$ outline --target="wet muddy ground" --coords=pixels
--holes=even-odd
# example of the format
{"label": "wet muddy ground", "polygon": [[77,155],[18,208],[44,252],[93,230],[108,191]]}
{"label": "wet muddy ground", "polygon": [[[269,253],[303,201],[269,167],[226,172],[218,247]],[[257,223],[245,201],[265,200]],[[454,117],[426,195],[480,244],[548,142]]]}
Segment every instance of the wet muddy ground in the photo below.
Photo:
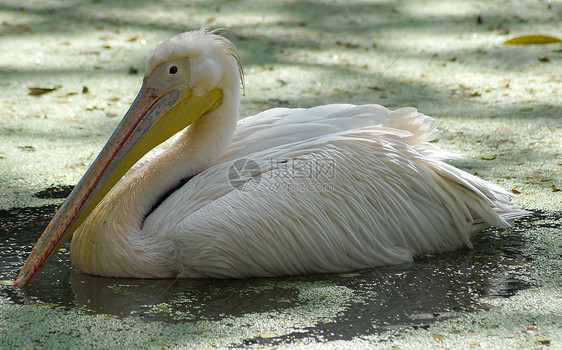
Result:
{"label": "wet muddy ground", "polygon": [[240,347],[255,345],[277,346],[294,344],[300,341],[321,343],[353,339],[407,330],[429,329],[435,322],[458,319],[461,315],[491,309],[485,300],[510,297],[520,291],[536,286],[540,281],[533,280],[531,269],[537,253],[529,251],[528,230],[555,229],[561,217],[539,212],[518,221],[515,228],[506,230],[489,229],[480,234],[474,242],[474,248],[419,258],[414,263],[345,273],[273,278],[262,278],[239,280],[160,280],[103,278],[82,273],[71,267],[68,244],[62,249],[29,286],[20,290],[10,286],[37,238],[45,227],[57,206],[0,211],[0,259],[1,263],[0,280],[5,281],[0,287],[0,297],[14,304],[44,306],[60,310],[75,310],[85,317],[102,315],[119,319],[135,318],[146,324],[155,322],[183,326],[211,322],[224,323],[224,327],[239,328],[233,320],[250,317],[271,323],[267,332],[242,337],[228,346]]}

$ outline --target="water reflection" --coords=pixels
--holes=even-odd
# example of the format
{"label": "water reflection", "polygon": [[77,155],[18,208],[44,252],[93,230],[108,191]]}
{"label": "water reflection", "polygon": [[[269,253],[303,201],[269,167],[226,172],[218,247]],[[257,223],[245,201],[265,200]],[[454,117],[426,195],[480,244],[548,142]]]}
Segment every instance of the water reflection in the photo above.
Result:
{"label": "water reflection", "polygon": [[[475,241],[475,248],[421,259],[411,264],[364,270],[347,273],[274,278],[237,280],[152,280],[103,278],[80,273],[71,267],[68,251],[56,256],[27,288],[20,292],[6,285],[0,286],[0,296],[18,303],[41,302],[63,307],[83,309],[85,313],[114,315],[118,317],[139,316],[148,321],[181,322],[195,322],[201,320],[218,320],[252,313],[277,312],[306,306],[311,300],[302,296],[312,288],[345,289],[351,297],[340,301],[341,307],[332,321],[316,324],[313,329],[303,330],[302,334],[309,332],[324,334],[324,338],[347,339],[379,329],[408,325],[423,327],[434,320],[481,308],[478,300],[483,296],[499,297],[508,296],[527,286],[519,280],[517,266],[525,263],[526,256],[521,252],[523,244],[522,237],[516,230],[497,232],[488,230]],[[13,281],[36,239],[47,224],[47,220],[0,230],[0,279]],[[54,206],[35,209],[23,209],[9,212],[0,212],[0,227],[55,212]]]}
{"label": "water reflection", "polygon": [[272,309],[281,309],[287,306],[288,300],[297,300],[296,289],[290,288],[290,281],[284,280],[255,279],[241,280],[208,280],[204,279],[192,280],[155,280],[121,279],[106,278],[88,275],[74,271],[70,275],[71,288],[74,293],[76,306],[83,307],[93,313],[108,313],[122,317],[134,314],[143,316],[149,319],[160,320],[172,322],[187,319],[196,320],[200,319],[217,320],[227,315],[232,316],[240,316],[247,313],[268,311]]}

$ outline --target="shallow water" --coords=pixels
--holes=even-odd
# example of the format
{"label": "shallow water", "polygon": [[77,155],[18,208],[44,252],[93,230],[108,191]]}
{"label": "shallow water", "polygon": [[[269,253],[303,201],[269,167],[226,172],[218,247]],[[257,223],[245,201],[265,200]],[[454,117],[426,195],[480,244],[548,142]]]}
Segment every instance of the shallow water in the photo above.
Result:
{"label": "shallow water", "polygon": [[[530,258],[523,250],[525,243],[520,232],[536,225],[542,217],[538,214],[519,223],[516,229],[500,231],[490,229],[480,234],[474,243],[474,248],[417,259],[414,263],[342,273],[276,278],[262,278],[239,280],[157,280],[105,278],[82,274],[71,266],[68,245],[48,263],[29,286],[22,290],[15,289],[5,283],[0,286],[0,296],[16,303],[44,303],[63,308],[77,308],[88,314],[103,314],[121,317],[137,316],[147,321],[160,321],[174,323],[196,322],[203,320],[225,320],[254,313],[281,312],[299,307],[319,308],[323,306],[305,295],[307,291],[324,287],[330,294],[318,298],[338,297],[339,308],[332,316],[287,336],[264,339],[248,340],[246,345],[257,342],[271,345],[302,337],[320,337],[324,340],[344,339],[400,327],[427,327],[431,322],[484,308],[481,297],[507,297],[529,286],[519,278],[525,273],[520,267],[526,264]],[[37,238],[48,223],[48,218],[16,226],[0,229],[0,280],[13,281]],[[55,205],[41,208],[26,208],[0,212],[0,228],[38,218],[48,217],[56,211]]]}

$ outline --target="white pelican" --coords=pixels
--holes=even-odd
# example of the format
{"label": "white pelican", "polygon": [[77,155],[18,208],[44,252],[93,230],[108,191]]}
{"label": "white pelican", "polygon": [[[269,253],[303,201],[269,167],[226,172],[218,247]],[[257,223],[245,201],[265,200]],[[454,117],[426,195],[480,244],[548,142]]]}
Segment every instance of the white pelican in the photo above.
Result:
{"label": "white pelican", "polygon": [[[235,278],[343,271],[412,261],[415,256],[447,251],[471,245],[471,238],[486,226],[509,227],[508,220],[526,213],[509,205],[510,193],[443,162],[453,156],[428,143],[438,132],[433,119],[409,107],[392,111],[379,105],[327,105],[306,109],[272,109],[238,121],[240,90],[243,79],[238,53],[230,41],[212,32],[200,30],[178,35],[160,44],[149,57],[142,86],[137,97],[106,145],[42,234],[18,276],[15,286],[26,285],[39,269],[73,235],[70,258],[77,268],[86,273],[107,276],[152,278],[190,277]],[[138,161],[151,149],[187,126],[185,131],[169,149],[151,159]]]}

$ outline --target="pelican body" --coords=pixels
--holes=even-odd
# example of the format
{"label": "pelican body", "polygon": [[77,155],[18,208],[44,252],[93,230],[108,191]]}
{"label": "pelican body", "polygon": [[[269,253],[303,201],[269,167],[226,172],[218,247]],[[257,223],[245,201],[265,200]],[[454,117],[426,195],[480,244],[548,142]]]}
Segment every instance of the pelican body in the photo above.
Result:
{"label": "pelican body", "polygon": [[[455,156],[429,143],[438,133],[434,120],[411,107],[392,110],[376,104],[359,106],[343,104],[326,105],[307,109],[272,109],[238,121],[240,90],[243,79],[238,53],[230,41],[212,32],[201,30],[178,35],[160,44],[149,57],[142,86],[137,97],[106,145],[42,234],[15,282],[16,286],[26,285],[46,261],[72,236],[71,258],[75,267],[88,274],[121,277],[159,278],[189,277],[236,278],[334,272],[409,262],[416,256],[469,247],[475,234],[486,226],[508,227],[510,220],[526,213],[510,206],[510,192],[442,162]],[[184,129],[175,143],[157,156],[141,158],[157,145]]]}

